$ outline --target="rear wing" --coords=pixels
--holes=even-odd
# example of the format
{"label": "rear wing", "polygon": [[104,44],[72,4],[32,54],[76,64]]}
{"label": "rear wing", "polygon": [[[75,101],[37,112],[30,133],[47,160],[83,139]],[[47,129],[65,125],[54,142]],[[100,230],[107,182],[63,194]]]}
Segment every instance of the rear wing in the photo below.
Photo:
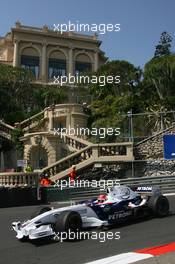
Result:
{"label": "rear wing", "polygon": [[161,193],[161,191],[159,187],[157,186],[137,186],[135,189],[134,187],[135,191],[136,192],[140,194],[145,194],[150,196],[155,195],[160,195]]}

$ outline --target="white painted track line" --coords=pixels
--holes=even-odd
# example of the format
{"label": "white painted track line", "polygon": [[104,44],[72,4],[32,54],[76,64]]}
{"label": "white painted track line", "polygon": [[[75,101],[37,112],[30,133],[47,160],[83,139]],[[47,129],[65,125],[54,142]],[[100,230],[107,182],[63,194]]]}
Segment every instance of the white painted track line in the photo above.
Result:
{"label": "white painted track line", "polygon": [[125,253],[117,255],[110,257],[105,258],[90,262],[86,263],[87,264],[127,264],[134,263],[134,262],[146,259],[153,257],[153,256],[149,254],[144,254],[140,253],[128,252],[130,253]]}

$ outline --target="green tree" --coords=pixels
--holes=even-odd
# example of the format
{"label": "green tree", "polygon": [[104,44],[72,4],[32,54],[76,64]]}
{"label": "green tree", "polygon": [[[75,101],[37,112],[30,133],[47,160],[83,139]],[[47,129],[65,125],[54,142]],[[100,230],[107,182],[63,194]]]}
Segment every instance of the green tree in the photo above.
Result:
{"label": "green tree", "polygon": [[[144,79],[142,85],[143,89],[142,90],[142,94],[147,101],[148,105],[158,103],[158,100],[161,104],[165,104],[168,100],[172,101],[172,96],[174,97],[175,72],[175,55],[171,54],[173,55],[166,55],[158,58],[154,58],[145,65],[144,74]],[[173,106],[167,106],[168,108]]]}
{"label": "green tree", "polygon": [[[126,61],[113,61],[109,62],[100,68],[97,73],[97,76],[120,76],[120,83],[108,83],[102,87],[99,83],[90,85],[90,91],[93,96],[93,101],[91,107],[91,126],[99,128],[100,127],[120,127],[120,128],[124,127],[124,123],[129,122],[126,119],[127,112],[132,108],[134,112],[138,112],[140,109],[143,101],[140,97],[140,90],[142,71],[138,68]],[[119,138],[111,137],[104,140],[109,141],[119,140]],[[126,124],[127,128],[128,130],[128,124]]]}
{"label": "green tree", "polygon": [[17,153],[19,159],[21,159],[23,156],[23,148],[24,148],[23,144],[20,140],[20,137],[24,136],[23,135],[23,133],[21,129],[19,128],[15,128],[12,132],[11,137],[12,135],[12,142],[14,143]]}
{"label": "green tree", "polygon": [[64,87],[55,86],[51,85],[46,85],[48,86],[43,86],[42,89],[41,97],[43,101],[44,105],[44,107],[54,104],[58,104],[61,103],[67,99],[67,96],[64,91]]}
{"label": "green tree", "polygon": [[0,91],[1,95],[0,100],[0,118],[6,120],[4,121],[10,124],[14,124],[15,122],[19,122],[40,111],[44,109],[43,108],[52,104],[57,104],[63,102],[67,98],[64,92],[64,88],[59,88],[56,86],[48,86],[50,85],[45,86],[40,84],[35,84],[32,72],[19,67],[14,67],[7,65],[0,64]]}
{"label": "green tree", "polygon": [[97,84],[93,84],[90,86],[90,90],[94,97],[98,99],[102,99],[109,95],[117,96],[121,96],[132,93],[136,92],[137,90],[135,89],[140,81],[141,75],[142,73],[140,68],[136,68],[135,66],[130,63],[126,61],[121,61],[117,60],[115,61],[107,62],[106,64],[100,67],[96,73],[97,77],[104,76],[119,76],[120,82],[121,83],[116,83],[114,82],[110,83],[106,83],[106,84],[102,86],[100,82],[97,82]]}
{"label": "green tree", "polygon": [[171,53],[171,46],[172,38],[170,34],[168,32],[164,31],[161,35],[160,40],[157,46],[156,45],[156,49],[154,55],[155,58],[160,57],[166,55],[170,55]]}
{"label": "green tree", "polygon": [[24,69],[16,67],[0,64],[0,93],[1,91],[0,108],[1,118],[5,119],[6,121],[7,122],[12,123],[19,120],[20,119],[25,117],[24,110],[26,107],[27,100],[32,96],[32,89],[31,89],[33,77],[31,73],[32,72],[27,71]]}

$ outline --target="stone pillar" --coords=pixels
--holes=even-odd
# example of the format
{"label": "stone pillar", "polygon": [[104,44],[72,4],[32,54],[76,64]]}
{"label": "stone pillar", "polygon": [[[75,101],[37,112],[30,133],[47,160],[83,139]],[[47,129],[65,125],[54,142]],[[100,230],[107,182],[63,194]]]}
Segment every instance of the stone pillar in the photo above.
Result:
{"label": "stone pillar", "polygon": [[57,161],[56,156],[56,151],[51,151],[53,152],[49,153],[48,160],[48,166],[52,165],[53,164]]}
{"label": "stone pillar", "polygon": [[49,166],[57,161],[57,144],[58,138],[54,136],[55,137],[51,137],[47,138],[47,142],[46,140],[47,144],[46,142],[45,147],[48,151],[48,166]]}
{"label": "stone pillar", "polygon": [[[133,145],[131,144],[132,145],[128,145],[126,146],[127,150],[127,153],[126,153],[128,161],[129,160],[134,160],[133,149]],[[126,157],[126,156],[125,155],[125,157]]]}
{"label": "stone pillar", "polygon": [[93,145],[92,151],[92,155],[94,160],[96,160],[99,156],[99,145],[95,145],[94,147]]}
{"label": "stone pillar", "polygon": [[14,42],[14,46],[13,61],[13,66],[16,67],[14,66],[19,66],[19,42],[20,41],[16,40]]}
{"label": "stone pillar", "polygon": [[73,59],[73,46],[71,45],[70,44],[69,49],[68,64],[68,71],[67,76],[68,74],[73,75],[74,74],[74,70]]}
{"label": "stone pillar", "polygon": [[47,60],[47,55],[46,53],[47,47],[46,43],[43,43],[42,49],[42,53],[41,64],[42,62],[41,69],[41,73],[42,81],[46,82],[47,80],[47,62],[46,64]]}
{"label": "stone pillar", "polygon": [[49,130],[53,130],[54,128],[54,120],[53,113],[54,112],[50,111],[49,120]]}
{"label": "stone pillar", "polygon": [[24,153],[23,158],[24,160],[28,160],[29,156],[29,152],[30,152],[31,145],[30,145],[25,142],[23,143],[24,145]]}
{"label": "stone pillar", "polygon": [[66,127],[68,130],[69,126],[72,127],[71,113],[70,111],[69,111],[66,116]]}
{"label": "stone pillar", "polygon": [[94,54],[94,71],[97,71],[99,66],[99,57],[98,50],[96,50]]}

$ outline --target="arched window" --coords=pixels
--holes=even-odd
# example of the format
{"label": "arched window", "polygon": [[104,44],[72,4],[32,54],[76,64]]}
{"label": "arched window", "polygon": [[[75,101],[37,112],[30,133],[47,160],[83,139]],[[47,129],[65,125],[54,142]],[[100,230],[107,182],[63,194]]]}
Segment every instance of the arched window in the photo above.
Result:
{"label": "arched window", "polygon": [[48,77],[49,79],[53,79],[54,75],[55,77],[62,76],[66,76],[66,59],[64,54],[60,51],[55,51],[51,53],[49,57],[49,61],[48,66],[49,64],[48,71]]}
{"label": "arched window", "polygon": [[78,54],[80,55],[76,56],[75,63],[75,75],[80,75],[85,72],[93,70],[92,69],[92,64],[90,60],[89,56],[88,56],[85,54]]}
{"label": "arched window", "polygon": [[40,65],[38,53],[36,49],[32,48],[25,48],[22,53],[21,56],[21,67],[22,67],[31,71],[37,80],[39,77],[39,63]]}

